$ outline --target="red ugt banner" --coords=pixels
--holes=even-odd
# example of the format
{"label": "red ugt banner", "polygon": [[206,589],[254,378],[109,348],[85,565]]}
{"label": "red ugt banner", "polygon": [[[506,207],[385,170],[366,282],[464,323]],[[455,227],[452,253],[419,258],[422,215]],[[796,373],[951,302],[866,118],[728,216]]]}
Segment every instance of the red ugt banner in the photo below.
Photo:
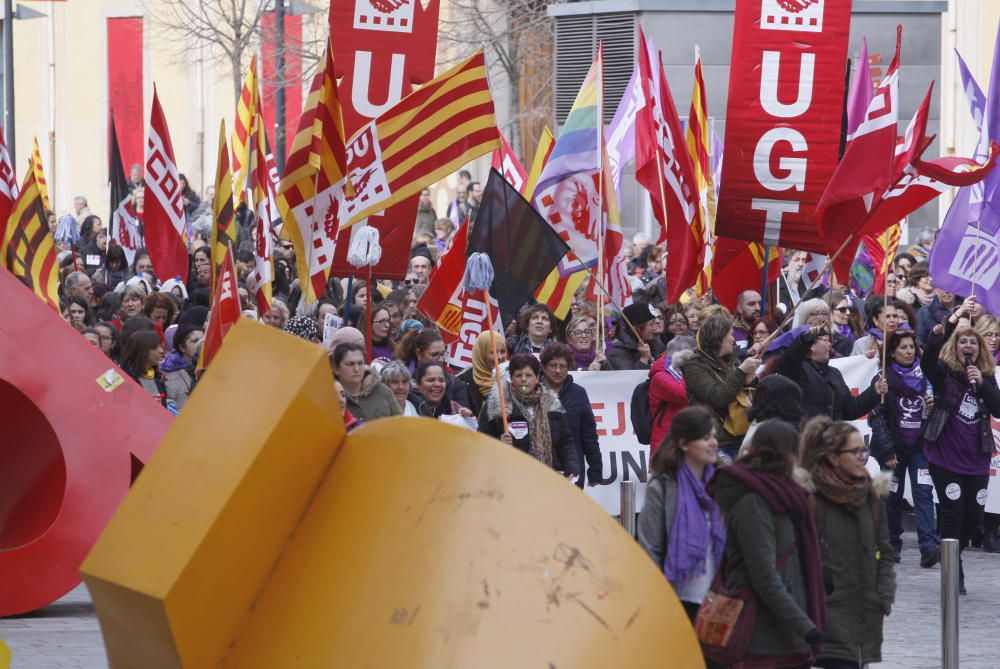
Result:
{"label": "red ugt banner", "polygon": [[[433,79],[434,72],[440,0],[428,0],[425,5],[419,0],[331,0],[329,18],[337,75],[342,78],[339,86],[346,137],[350,138],[360,128],[411,92],[413,88]],[[383,260],[373,268],[373,277],[385,279],[402,279],[407,269],[419,195],[415,196],[367,220],[368,224],[379,229]],[[353,227],[339,233],[331,272],[335,277],[354,273],[358,270],[347,263],[346,257]]]}
{"label": "red ugt banner", "polygon": [[844,81],[851,9],[851,0],[737,0],[724,145],[741,149],[728,151],[724,163],[715,234],[796,249],[827,253],[814,221],[815,208],[837,164],[843,112]]}

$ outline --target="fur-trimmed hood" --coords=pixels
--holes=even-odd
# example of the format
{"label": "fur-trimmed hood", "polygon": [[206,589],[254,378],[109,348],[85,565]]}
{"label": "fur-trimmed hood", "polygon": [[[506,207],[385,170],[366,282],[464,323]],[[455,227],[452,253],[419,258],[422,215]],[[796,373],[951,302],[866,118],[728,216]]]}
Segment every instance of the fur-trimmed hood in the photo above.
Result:
{"label": "fur-trimmed hood", "polygon": [[358,399],[367,397],[381,384],[381,380],[378,374],[370,368],[366,368],[358,393],[353,395],[345,391],[345,395],[353,399]]}
{"label": "fur-trimmed hood", "polygon": [[[893,476],[891,471],[880,471],[878,474],[872,477],[872,485],[871,489],[879,499],[883,499],[887,497],[891,489],[891,484]],[[816,494],[816,488],[810,472],[802,467],[796,466],[793,472],[793,477],[796,482],[808,490],[813,494]]]}
{"label": "fur-trimmed hood", "polygon": [[[544,408],[547,413],[552,412],[564,413],[565,409],[556,394],[542,383],[542,397],[541,402]],[[500,418],[501,414],[498,388],[495,384],[486,400],[487,416],[491,421]],[[514,405],[511,398],[509,383],[503,382],[505,404],[508,418],[510,417],[514,409]]]}

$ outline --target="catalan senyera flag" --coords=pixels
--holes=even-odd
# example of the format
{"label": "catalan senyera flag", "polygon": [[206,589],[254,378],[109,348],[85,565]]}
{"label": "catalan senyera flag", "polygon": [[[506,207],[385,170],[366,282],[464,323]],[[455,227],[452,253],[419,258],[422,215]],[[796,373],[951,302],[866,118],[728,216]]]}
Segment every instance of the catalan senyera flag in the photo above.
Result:
{"label": "catalan senyera flag", "polygon": [[711,285],[712,259],[715,243],[716,192],[711,167],[711,137],[708,124],[707,104],[700,49],[696,47],[693,91],[686,135],[686,144],[693,163],[695,183],[699,194],[703,225],[703,254],[702,267],[696,283],[696,294],[700,296],[706,293]]}
{"label": "catalan senyera flag", "polygon": [[220,125],[218,156],[215,184],[215,194],[212,205],[213,224],[212,229],[212,279],[211,286],[215,286],[215,277],[224,260],[230,245],[235,246],[237,242],[232,178],[229,159],[229,150],[226,139],[225,121],[221,120]]}
{"label": "catalan senyera flag", "polygon": [[212,307],[198,366],[199,373],[206,368],[222,346],[224,337],[241,316],[242,312],[238,289],[238,276],[233,255],[232,246],[228,246],[217,276],[212,299]]}
{"label": "catalan senyera flag", "polygon": [[46,212],[37,182],[35,160],[33,156],[20,191],[15,201],[0,241],[0,264],[24,283],[41,299],[59,312],[58,281],[58,269],[53,238],[48,229]]}
{"label": "catalan senyera flag", "polygon": [[51,211],[51,206],[47,184],[42,166],[42,161],[37,136],[34,141],[31,163],[43,206],[46,211]]}
{"label": "catalan senyera flag", "polygon": [[481,50],[413,92],[355,133],[348,143],[348,171],[356,196],[346,198],[341,227],[347,227],[417,193],[428,184],[442,179],[473,159],[492,151],[500,146],[493,101],[487,79],[484,54]]}
{"label": "catalan senyera flag", "polygon": [[278,206],[285,224],[284,233],[296,248],[296,260],[306,302],[312,302],[324,294],[332,265],[345,197],[353,193],[347,175],[347,163],[343,121],[334,67],[332,47],[328,40],[323,66],[314,78],[278,193]]}
{"label": "catalan senyera flag", "polygon": [[863,242],[873,262],[875,273],[873,294],[881,294],[884,290],[886,276],[894,261],[901,235],[901,225],[897,223],[888,228],[880,234],[876,235],[871,234],[864,237]]}
{"label": "catalan senyera flag", "polygon": [[237,107],[232,139],[232,171],[234,175],[233,189],[236,194],[238,204],[245,202],[250,161],[250,142],[251,132],[259,112],[259,88],[257,78],[256,56],[254,54],[244,81]]}

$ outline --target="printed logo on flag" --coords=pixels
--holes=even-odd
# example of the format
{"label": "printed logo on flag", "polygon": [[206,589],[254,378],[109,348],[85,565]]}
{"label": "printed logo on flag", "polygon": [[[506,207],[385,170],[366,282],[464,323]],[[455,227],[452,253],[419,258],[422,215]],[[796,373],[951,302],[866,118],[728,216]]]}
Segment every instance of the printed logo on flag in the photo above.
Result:
{"label": "printed logo on flag", "polygon": [[506,154],[503,155],[499,171],[501,172],[505,180],[513,186],[519,192],[523,192],[525,181],[520,171],[514,163],[512,156]]}
{"label": "printed logo on flag", "polygon": [[575,175],[557,182],[540,193],[539,201],[543,208],[542,213],[557,233],[570,247],[579,260],[586,266],[591,266],[597,262],[597,247],[598,223],[601,218],[600,200],[598,189],[599,172],[591,175]]}
{"label": "printed logo on flag", "polygon": [[822,32],[823,22],[823,12],[825,0],[762,0],[760,28],[771,30],[784,30],[808,32]]}
{"label": "printed logo on flag", "polygon": [[381,149],[376,131],[373,125],[369,124],[351,141],[346,150],[347,169],[355,192],[355,198],[346,198],[341,221],[349,221],[356,212],[360,211],[390,198],[391,194],[382,160]]}
{"label": "printed logo on flag", "polygon": [[170,218],[172,224],[179,234],[184,235],[184,212],[181,197],[181,191],[176,173],[176,166],[170,162],[164,152],[162,140],[154,129],[150,128],[148,141],[145,182],[147,188],[151,190],[158,201]]}
{"label": "printed logo on flag", "polygon": [[310,275],[314,275],[330,266],[333,260],[340,223],[345,220],[342,215],[344,209],[344,181],[342,180],[316,195],[315,199],[308,199],[294,209],[296,220],[311,221],[311,236],[303,242],[312,247],[308,259]]}
{"label": "printed logo on flag", "polygon": [[977,234],[977,230],[969,226],[966,230],[947,272],[953,276],[972,281],[989,290],[994,287],[1000,274],[1000,255],[994,239],[986,234]]}
{"label": "printed logo on flag", "polygon": [[355,0],[354,23],[354,29],[374,30],[389,32],[412,33],[414,8],[412,0]]}

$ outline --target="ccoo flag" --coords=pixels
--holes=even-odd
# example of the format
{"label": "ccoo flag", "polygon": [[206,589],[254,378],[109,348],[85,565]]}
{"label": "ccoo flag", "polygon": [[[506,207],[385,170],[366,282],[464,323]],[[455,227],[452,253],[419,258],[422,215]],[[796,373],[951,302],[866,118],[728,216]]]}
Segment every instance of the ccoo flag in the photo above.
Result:
{"label": "ccoo flag", "polygon": [[187,279],[189,267],[185,220],[179,176],[166,120],[154,84],[154,90],[146,153],[145,180],[147,193],[143,218],[145,239],[155,272],[163,280],[178,278],[183,282]]}
{"label": "ccoo flag", "polygon": [[531,299],[535,290],[568,251],[567,245],[518,191],[505,180],[499,172],[491,170],[475,225],[469,233],[467,245],[467,255],[477,252],[486,253],[492,260],[495,278],[490,294],[499,302],[502,321],[506,323],[512,322],[519,308]]}

